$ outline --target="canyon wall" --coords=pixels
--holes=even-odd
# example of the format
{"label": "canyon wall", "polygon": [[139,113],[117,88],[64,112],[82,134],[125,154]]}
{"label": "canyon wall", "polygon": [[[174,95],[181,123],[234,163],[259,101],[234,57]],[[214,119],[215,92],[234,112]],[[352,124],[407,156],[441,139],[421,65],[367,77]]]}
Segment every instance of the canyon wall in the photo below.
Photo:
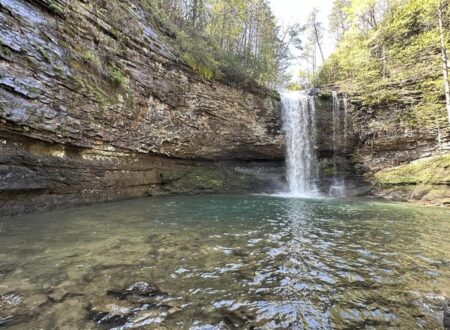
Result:
{"label": "canyon wall", "polygon": [[[338,157],[345,176],[350,185],[350,194],[355,187],[354,195],[364,191],[368,194],[397,201],[413,201],[439,205],[450,205],[450,128],[447,124],[439,127],[429,125],[425,122],[412,122],[407,119],[411,117],[412,105],[418,103],[425,97],[426,92],[421,92],[414,83],[390,87],[399,96],[390,102],[380,104],[364,102],[368,95],[356,94],[347,95],[343,90],[339,94],[342,106],[344,97],[348,98],[348,130],[346,134],[346,147],[339,152]],[[332,146],[326,142],[332,128],[328,127],[328,131],[323,137],[321,157],[324,177],[331,172],[330,163]],[[323,88],[319,96],[322,103],[322,115],[323,121],[332,121],[331,88]]]}
{"label": "canyon wall", "polygon": [[281,132],[281,109],[278,95],[259,86],[232,87],[217,81],[206,80],[186,66],[175,56],[149,24],[137,2],[129,4],[130,11],[126,26],[116,25],[89,1],[23,0],[0,0],[0,216],[90,202],[168,193],[237,192],[265,189],[277,183],[282,175],[282,160],[284,156],[284,144]]}

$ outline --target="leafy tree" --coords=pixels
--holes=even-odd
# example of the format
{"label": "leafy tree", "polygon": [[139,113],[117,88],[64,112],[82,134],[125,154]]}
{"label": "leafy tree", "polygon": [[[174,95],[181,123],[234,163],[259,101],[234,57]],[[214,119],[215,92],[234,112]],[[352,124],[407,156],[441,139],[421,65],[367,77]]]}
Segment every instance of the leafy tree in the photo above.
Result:
{"label": "leafy tree", "polygon": [[423,126],[438,127],[446,126],[449,117],[450,91],[448,76],[449,61],[448,50],[450,45],[449,26],[449,0],[349,0],[345,5],[336,0],[335,4],[337,13],[345,13],[345,23],[337,14],[330,17],[331,25],[344,22],[345,31],[341,36],[337,49],[315,75],[315,82],[322,85],[327,84],[339,85],[344,92],[360,96],[361,101],[367,106],[385,107],[396,103],[403,104],[404,111],[393,125],[411,127]]}
{"label": "leafy tree", "polygon": [[348,20],[349,16],[348,13],[348,9],[350,5],[350,0],[334,0],[333,4],[332,11],[329,18],[330,24],[330,28],[331,32],[335,33],[337,40],[340,41],[345,33],[349,29]]}
{"label": "leafy tree", "polygon": [[300,30],[298,26],[289,27],[287,34],[283,34],[274,17],[266,0],[145,0],[149,7],[158,9],[156,13],[164,28],[171,30],[171,34],[175,36],[175,44],[183,55],[185,62],[195,70],[208,78],[214,77],[233,83],[245,81],[252,79],[261,84],[274,88],[284,77],[288,62],[291,56],[289,50],[292,46],[298,46]]}

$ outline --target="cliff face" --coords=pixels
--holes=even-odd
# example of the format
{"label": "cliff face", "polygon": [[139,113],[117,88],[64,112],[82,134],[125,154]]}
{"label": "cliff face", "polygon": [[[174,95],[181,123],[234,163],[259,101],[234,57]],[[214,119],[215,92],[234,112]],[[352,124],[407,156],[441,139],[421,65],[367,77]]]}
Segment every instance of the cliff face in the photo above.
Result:
{"label": "cliff face", "polygon": [[[261,88],[236,89],[218,82],[205,80],[180,63],[149,25],[138,3],[116,2],[129,8],[126,25],[112,24],[115,18],[106,16],[94,3],[86,1],[40,1],[0,0],[0,202],[0,215],[12,214],[60,205],[71,205],[85,202],[138,196],[158,192],[232,191],[242,189],[238,182],[263,177],[245,170],[249,161],[265,161],[259,165],[272,181],[279,171],[279,164],[266,161],[283,159],[283,139],[281,135],[280,103],[278,97]],[[264,185],[257,180],[249,188]]]}
{"label": "cliff face", "polygon": [[401,99],[389,105],[378,105],[370,107],[361,105],[357,99],[352,99],[354,119],[354,126],[360,142],[354,158],[365,167],[367,179],[374,185],[373,193],[377,196],[400,201],[419,201],[427,203],[450,205],[450,127],[447,125],[443,127],[432,127],[425,125],[406,126],[404,118],[410,110],[409,102],[415,102],[426,95],[417,94],[413,97],[408,97],[408,103]]}
{"label": "cliff face", "polygon": [[[450,204],[450,129],[448,125],[439,128],[420,123],[412,123],[407,119],[411,117],[412,105],[426,97],[426,93],[414,88],[414,84],[413,85],[394,86],[392,90],[398,94],[397,98],[388,103],[369,103],[361,101],[371,95],[340,93],[341,101],[345,95],[348,99],[348,130],[345,134],[345,146],[338,154],[338,160],[341,164],[340,168],[350,185],[350,191],[356,188],[355,194],[370,189],[371,194],[377,196],[398,201],[420,201],[425,203],[444,204]],[[322,163],[326,173],[331,159],[330,152],[331,147],[326,138],[329,132],[322,137],[321,147],[323,151],[321,155]],[[332,94],[324,88],[321,96],[322,102],[329,105],[323,116],[323,123],[332,121],[331,110],[332,106],[329,102]]]}

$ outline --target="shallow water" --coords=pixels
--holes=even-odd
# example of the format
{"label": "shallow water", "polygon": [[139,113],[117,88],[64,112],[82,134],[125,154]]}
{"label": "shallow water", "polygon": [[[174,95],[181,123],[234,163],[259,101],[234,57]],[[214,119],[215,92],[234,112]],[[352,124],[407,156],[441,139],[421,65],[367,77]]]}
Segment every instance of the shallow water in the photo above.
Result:
{"label": "shallow water", "polygon": [[[450,210],[359,200],[309,200],[256,196],[204,196],[200,197],[169,197],[132,200],[0,220],[0,326],[11,329],[165,328],[222,329],[251,327],[273,329],[277,328],[308,329],[376,328],[429,329],[442,327],[442,302],[450,297]],[[143,295],[131,294],[127,287],[142,281],[158,286],[159,290]]]}

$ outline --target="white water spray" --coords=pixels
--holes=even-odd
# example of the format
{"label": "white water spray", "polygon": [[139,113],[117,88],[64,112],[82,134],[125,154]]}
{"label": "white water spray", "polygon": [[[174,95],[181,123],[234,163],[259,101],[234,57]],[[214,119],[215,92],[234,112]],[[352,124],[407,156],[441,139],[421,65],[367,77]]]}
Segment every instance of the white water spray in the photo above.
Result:
{"label": "white water spray", "polygon": [[316,152],[316,112],[314,98],[309,96],[304,92],[286,92],[282,94],[284,131],[286,135],[287,145],[287,177],[290,195],[301,197],[313,197],[318,195],[316,181],[318,178],[318,164]]}

